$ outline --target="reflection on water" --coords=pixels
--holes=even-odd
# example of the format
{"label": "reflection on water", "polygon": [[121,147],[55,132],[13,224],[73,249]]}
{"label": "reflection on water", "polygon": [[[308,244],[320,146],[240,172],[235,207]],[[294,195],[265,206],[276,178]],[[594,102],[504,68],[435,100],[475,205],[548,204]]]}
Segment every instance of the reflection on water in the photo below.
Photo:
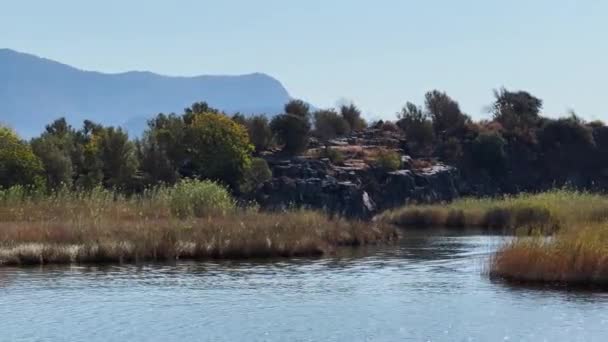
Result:
{"label": "reflection on water", "polygon": [[608,294],[588,292],[571,292],[510,287],[490,280],[483,274],[488,255],[504,242],[504,238],[485,236],[426,236],[412,233],[398,245],[344,250],[328,258],[279,260],[192,262],[141,265],[14,268],[0,269],[0,341],[317,341],[392,341],[401,340],[424,341],[604,341],[608,339]]}

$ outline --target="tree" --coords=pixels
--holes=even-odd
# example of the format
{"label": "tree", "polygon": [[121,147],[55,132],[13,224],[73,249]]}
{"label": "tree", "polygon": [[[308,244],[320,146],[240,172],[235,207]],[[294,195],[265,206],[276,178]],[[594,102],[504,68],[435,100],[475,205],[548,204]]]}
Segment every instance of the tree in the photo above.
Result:
{"label": "tree", "polygon": [[267,161],[261,158],[253,158],[249,167],[245,171],[243,181],[240,187],[241,191],[245,193],[251,193],[255,191],[260,185],[266,182],[272,178],[272,172],[269,167]]}
{"label": "tree", "polygon": [[488,170],[492,175],[496,176],[505,170],[506,154],[505,150],[506,142],[502,136],[495,132],[485,132],[478,135],[473,142],[472,147],[472,154],[474,161],[478,167]]}
{"label": "tree", "polygon": [[336,112],[333,110],[319,110],[314,113],[314,118],[315,134],[323,140],[327,141],[336,137],[344,135],[350,132],[350,126],[346,120]]}
{"label": "tree", "polygon": [[295,154],[302,152],[307,148],[309,139],[310,127],[309,119],[298,115],[288,114],[283,114],[274,117],[270,124],[270,127],[273,133],[277,138],[280,143],[284,145],[283,150],[288,153]]}
{"label": "tree", "polygon": [[7,127],[0,126],[0,188],[8,187],[16,185],[29,185],[40,186],[44,185],[44,181],[43,174],[44,170],[41,162],[33,152],[29,145],[20,139],[16,133]]}
{"label": "tree", "polygon": [[271,131],[268,119],[265,115],[256,115],[246,119],[245,124],[251,141],[255,147],[256,151],[262,151],[268,149],[272,141],[272,131]]}
{"label": "tree", "polygon": [[448,96],[445,92],[441,92],[437,90],[433,90],[425,94],[425,104],[428,114],[431,119],[436,136],[448,138],[449,137],[461,134],[465,125],[470,119],[464,114],[461,111],[458,103]]}
{"label": "tree", "polygon": [[103,130],[100,135],[97,148],[102,167],[104,185],[111,188],[130,189],[133,187],[139,165],[139,162],[137,158],[135,144],[129,140],[127,133],[120,128],[108,127]]}
{"label": "tree", "polygon": [[250,141],[245,127],[238,124],[225,115],[213,113],[195,114],[192,124],[186,127],[185,147],[189,158],[189,163],[195,175],[201,178],[222,182],[233,187],[237,186],[241,180],[244,172],[249,166],[251,159],[251,154],[254,148]]}
{"label": "tree", "polygon": [[289,114],[308,119],[310,115],[310,107],[307,103],[303,101],[298,99],[295,99],[290,101],[285,105],[284,110],[286,114]]}
{"label": "tree", "polygon": [[31,143],[32,150],[41,161],[45,169],[46,183],[49,188],[54,189],[64,186],[72,186],[74,174],[75,171],[73,165],[72,158],[74,154],[74,139],[75,131],[67,122],[63,117],[46,126],[45,132],[39,137],[32,140]]}
{"label": "tree", "polygon": [[434,140],[434,135],[433,126],[428,114],[411,102],[407,102],[405,106],[402,108],[401,112],[397,113],[398,120],[397,125],[405,134],[408,140],[408,144],[411,150],[422,152],[419,154],[428,154]]}
{"label": "tree", "polygon": [[541,100],[524,91],[511,92],[503,88],[494,91],[495,102],[492,106],[492,113],[495,120],[501,123],[504,128],[509,131],[519,133],[525,133],[531,128],[538,123],[540,118],[539,114],[543,104]]}
{"label": "tree", "polygon": [[357,107],[353,103],[346,105],[342,105],[340,108],[340,114],[344,120],[346,120],[352,130],[357,131],[361,130],[367,127],[367,123],[361,116],[361,112],[358,107]]}

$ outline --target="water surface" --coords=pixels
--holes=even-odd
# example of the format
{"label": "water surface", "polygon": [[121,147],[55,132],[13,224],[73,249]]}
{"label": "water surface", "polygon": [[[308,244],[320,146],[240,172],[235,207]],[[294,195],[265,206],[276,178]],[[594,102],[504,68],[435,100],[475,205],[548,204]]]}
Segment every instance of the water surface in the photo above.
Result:
{"label": "water surface", "polygon": [[489,280],[483,273],[488,256],[504,238],[488,236],[418,236],[412,234],[398,245],[363,249],[326,258],[243,262],[186,262],[173,265],[9,268],[0,269],[0,341],[489,341],[608,341],[608,294],[595,292],[573,292],[515,287]]}

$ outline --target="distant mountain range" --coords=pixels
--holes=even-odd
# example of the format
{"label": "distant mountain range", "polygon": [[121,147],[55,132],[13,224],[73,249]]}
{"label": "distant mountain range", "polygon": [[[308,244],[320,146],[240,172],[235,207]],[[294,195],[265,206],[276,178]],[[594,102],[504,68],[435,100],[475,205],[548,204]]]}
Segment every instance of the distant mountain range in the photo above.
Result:
{"label": "distant mountain range", "polygon": [[246,114],[263,113],[270,115],[278,113],[291,98],[287,91],[279,81],[265,74],[260,73],[232,76],[211,76],[177,77],[165,76],[147,72],[130,72],[111,74],[82,70],[54,61],[7,49],[0,49],[0,123],[8,124],[24,137],[31,137],[39,134],[47,123],[63,115],[72,124],[79,128],[85,118],[104,124],[123,126],[136,135],[142,132],[148,119],[161,112],[168,113],[173,112],[180,113],[194,102],[205,101],[211,106],[230,113],[239,112]]}

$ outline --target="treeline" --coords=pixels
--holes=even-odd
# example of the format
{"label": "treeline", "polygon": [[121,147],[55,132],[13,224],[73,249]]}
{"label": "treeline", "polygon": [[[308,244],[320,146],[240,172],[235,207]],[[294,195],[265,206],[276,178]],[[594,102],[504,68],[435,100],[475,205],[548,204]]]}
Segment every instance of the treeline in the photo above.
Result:
{"label": "treeline", "polygon": [[[230,116],[203,103],[195,103],[181,114],[159,114],[148,122],[148,128],[140,139],[130,139],[122,128],[103,126],[87,120],[79,130],[71,126],[63,118],[48,125],[42,134],[28,142],[22,140],[10,128],[0,127],[0,186],[29,185],[45,189],[64,187],[87,189],[101,186],[134,193],[156,184],[172,184],[183,178],[210,179],[226,185],[236,192],[251,192],[272,175],[265,161],[255,157],[262,151],[281,148],[283,153],[294,155],[305,151],[312,136],[322,141],[349,134],[353,130],[361,130],[368,127],[359,110],[354,104],[312,112],[308,104],[298,99],[285,104],[284,113],[270,119],[263,115],[245,117],[240,114]],[[543,101],[527,92],[502,89],[495,92],[489,120],[474,121],[460,109],[459,104],[445,93],[435,90],[427,92],[423,107],[408,102],[398,114],[396,120],[370,123],[371,127],[384,131],[393,131],[405,137],[404,151],[416,158],[438,159],[459,167],[472,186],[472,192],[496,191],[515,192],[571,184],[582,187],[608,186],[608,160],[608,127],[599,121],[586,122],[572,113],[568,117],[553,119],[541,116]]]}
{"label": "treeline", "polygon": [[104,126],[87,120],[80,129],[73,128],[63,117],[50,123],[42,134],[28,142],[24,141],[9,128],[0,126],[0,188],[22,185],[49,190],[65,187],[85,190],[101,186],[131,193],[159,184],[173,184],[182,178],[207,179],[224,184],[236,192],[251,192],[259,185],[271,177],[271,172],[264,160],[256,157],[257,153],[278,145],[287,154],[298,154],[306,149],[310,136],[317,132],[326,138],[348,133],[352,129],[360,129],[366,127],[360,112],[354,105],[344,105],[339,113],[333,110],[325,110],[311,113],[309,105],[300,100],[293,100],[285,105],[285,113],[275,116],[271,121],[264,115],[246,117],[238,113],[230,116],[201,102],[185,109],[183,114],[159,114],[148,122],[148,128],[140,139],[129,139],[128,134],[121,128]]}

